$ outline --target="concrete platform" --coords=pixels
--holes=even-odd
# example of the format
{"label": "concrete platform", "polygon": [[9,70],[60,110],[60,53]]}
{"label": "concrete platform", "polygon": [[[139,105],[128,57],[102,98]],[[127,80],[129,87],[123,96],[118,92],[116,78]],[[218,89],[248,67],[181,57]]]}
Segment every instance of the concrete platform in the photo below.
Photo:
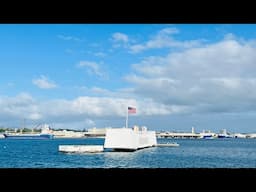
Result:
{"label": "concrete platform", "polygon": [[59,145],[59,150],[60,152],[73,153],[92,153],[103,152],[104,150],[103,145]]}
{"label": "concrete platform", "polygon": [[155,146],[160,147],[177,147],[180,145],[176,143],[165,143],[163,144],[158,144]]}

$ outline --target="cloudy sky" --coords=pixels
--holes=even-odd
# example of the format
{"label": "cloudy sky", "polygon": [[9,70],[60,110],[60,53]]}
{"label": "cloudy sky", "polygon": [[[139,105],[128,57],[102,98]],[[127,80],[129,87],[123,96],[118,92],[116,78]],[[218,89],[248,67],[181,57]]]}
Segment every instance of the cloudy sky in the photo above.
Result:
{"label": "cloudy sky", "polygon": [[56,25],[31,24],[7,25],[1,24],[0,30],[0,127],[21,127],[25,118],[27,127],[33,127],[40,123],[47,123],[54,128],[87,129],[93,127],[125,127],[125,119],[128,106],[133,106],[137,108],[137,113],[129,115],[129,125],[146,125],[150,130],[190,131],[193,125],[197,131],[207,130],[218,131],[224,128],[231,132],[256,132],[256,25],[204,24],[93,24]]}

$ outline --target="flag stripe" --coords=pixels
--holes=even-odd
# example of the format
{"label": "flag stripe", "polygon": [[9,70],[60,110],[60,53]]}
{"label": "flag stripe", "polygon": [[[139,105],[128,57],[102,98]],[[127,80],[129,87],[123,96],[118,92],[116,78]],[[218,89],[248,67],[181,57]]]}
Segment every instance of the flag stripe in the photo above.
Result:
{"label": "flag stripe", "polygon": [[136,113],[136,108],[132,107],[128,107],[128,113]]}

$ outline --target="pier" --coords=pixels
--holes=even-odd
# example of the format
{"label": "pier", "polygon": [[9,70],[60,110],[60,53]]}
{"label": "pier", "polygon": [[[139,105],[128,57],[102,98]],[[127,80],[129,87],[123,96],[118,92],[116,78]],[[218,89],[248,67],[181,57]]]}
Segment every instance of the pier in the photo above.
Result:
{"label": "pier", "polygon": [[103,145],[59,145],[59,150],[60,152],[73,153],[92,153],[103,152],[104,148],[103,149]]}
{"label": "pier", "polygon": [[201,134],[195,133],[183,133],[169,132],[165,132],[163,133],[158,133],[157,136],[159,138],[193,138],[197,139],[202,137]]}
{"label": "pier", "polygon": [[177,143],[160,143],[155,146],[159,147],[177,147],[180,145]]}

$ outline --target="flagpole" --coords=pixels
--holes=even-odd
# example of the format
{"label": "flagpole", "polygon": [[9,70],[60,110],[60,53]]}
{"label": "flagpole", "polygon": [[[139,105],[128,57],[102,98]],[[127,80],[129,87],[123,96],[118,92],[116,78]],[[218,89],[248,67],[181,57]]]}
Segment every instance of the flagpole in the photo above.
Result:
{"label": "flagpole", "polygon": [[127,110],[126,119],[126,128],[128,128],[128,107],[125,109]]}

